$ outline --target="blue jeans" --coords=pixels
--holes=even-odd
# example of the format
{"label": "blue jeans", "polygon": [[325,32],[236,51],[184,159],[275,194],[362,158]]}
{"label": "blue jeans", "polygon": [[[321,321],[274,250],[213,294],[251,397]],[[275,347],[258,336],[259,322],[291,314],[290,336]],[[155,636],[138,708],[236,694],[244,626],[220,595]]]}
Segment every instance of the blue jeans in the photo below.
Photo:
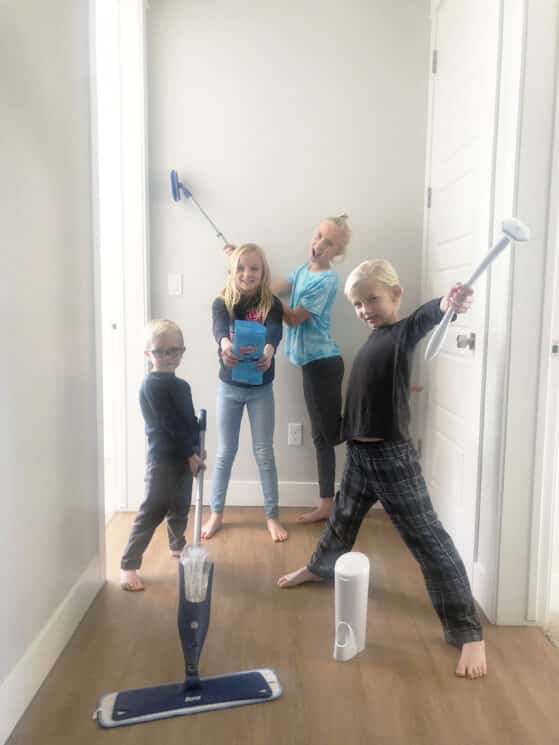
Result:
{"label": "blue jeans", "polygon": [[264,510],[267,518],[277,518],[279,500],[277,472],[273,448],[274,420],[274,401],[272,384],[252,387],[241,387],[225,383],[219,379],[217,394],[217,420],[218,440],[211,500],[211,510],[215,513],[222,513],[225,505],[225,499],[234,459],[238,449],[239,435],[244,407],[247,407],[251,429],[253,451],[259,471],[264,499]]}

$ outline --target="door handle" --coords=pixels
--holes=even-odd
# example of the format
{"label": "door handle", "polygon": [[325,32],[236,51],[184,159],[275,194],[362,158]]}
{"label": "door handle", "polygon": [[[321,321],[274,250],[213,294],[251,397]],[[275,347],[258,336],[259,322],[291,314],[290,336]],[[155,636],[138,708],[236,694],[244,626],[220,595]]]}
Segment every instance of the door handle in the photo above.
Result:
{"label": "door handle", "polygon": [[476,336],[473,332],[469,334],[461,334],[457,335],[456,340],[456,346],[460,349],[470,348],[469,349],[474,351],[475,347]]}

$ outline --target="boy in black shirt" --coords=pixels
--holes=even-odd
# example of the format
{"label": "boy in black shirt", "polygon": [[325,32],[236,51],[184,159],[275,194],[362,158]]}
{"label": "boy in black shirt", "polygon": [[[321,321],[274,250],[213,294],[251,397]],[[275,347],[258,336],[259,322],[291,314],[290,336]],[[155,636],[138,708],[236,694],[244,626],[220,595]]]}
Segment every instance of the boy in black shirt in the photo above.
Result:
{"label": "boy in black shirt", "polygon": [[445,531],[434,510],[422,475],[417,453],[409,438],[409,390],[412,353],[416,345],[442,318],[449,306],[459,313],[465,312],[471,304],[472,289],[455,284],[446,296],[426,303],[405,319],[398,319],[402,293],[397,274],[389,262],[382,260],[362,262],[349,276],[344,291],[358,315],[373,331],[356,356],[349,379],[343,421],[343,435],[348,444],[345,470],[332,514],[308,565],[279,579],[279,587],[290,587],[309,581],[334,578],[335,561],[344,553],[352,550],[361,522],[378,499],[421,567],[432,602],[442,624],[446,641],[462,650],[456,675],[472,678],[484,677],[487,669],[481,625],[477,616],[465,568],[449,535]]}
{"label": "boy in black shirt", "polygon": [[143,381],[140,391],[140,401],[148,443],[145,481],[146,485],[145,498],[134,521],[129,540],[122,557],[120,580],[122,589],[133,592],[145,589],[137,573],[145,550],[156,528],[166,516],[170,550],[173,556],[179,557],[185,543],[184,535],[191,500],[192,480],[204,466],[204,454],[199,455],[199,429],[194,410],[189,383],[174,376],[185,349],[182,331],[176,324],[167,320],[155,320],[148,323],[145,355],[154,367]]}

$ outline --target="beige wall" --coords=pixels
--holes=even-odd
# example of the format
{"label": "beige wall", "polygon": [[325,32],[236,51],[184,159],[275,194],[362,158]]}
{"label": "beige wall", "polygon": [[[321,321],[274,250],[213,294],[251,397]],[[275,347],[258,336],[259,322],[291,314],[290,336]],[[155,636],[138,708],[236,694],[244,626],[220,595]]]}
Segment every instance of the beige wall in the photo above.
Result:
{"label": "beige wall", "polygon": [[[102,565],[99,531],[99,500],[96,415],[97,411],[94,300],[94,269],[91,208],[88,3],[69,0],[46,3],[41,0],[7,1],[0,5],[0,101],[2,119],[0,201],[2,229],[1,267],[2,363],[0,375],[2,519],[0,523],[0,711],[0,743],[41,680],[41,668],[73,629],[71,613],[78,614],[90,602],[101,581]],[[41,655],[40,640],[57,626],[53,619],[65,621],[64,630]]]}
{"label": "beige wall", "polygon": [[[216,348],[211,335],[210,304],[224,282],[226,266],[220,242],[192,204],[171,202],[168,172],[174,167],[231,242],[255,241],[266,249],[275,275],[283,276],[305,260],[310,233],[321,216],[348,212],[355,236],[340,270],[341,284],[352,267],[367,257],[386,256],[399,268],[406,291],[405,310],[411,309],[419,298],[427,100],[429,29],[428,0],[386,0],[338,2],[241,2],[185,3],[180,0],[157,0],[147,14],[150,177],[151,269],[151,315],[171,317],[184,326],[187,350],[180,373],[192,383],[196,406],[209,408],[208,453],[211,462],[215,448]],[[302,395],[300,371],[289,364],[280,348],[276,382],[276,450],[283,503],[314,498],[316,474],[313,449]],[[334,310],[334,330],[349,370],[354,353],[368,332],[358,324],[341,292]],[[246,426],[233,474],[231,499],[251,495],[260,501],[256,470]],[[304,447],[287,447],[287,423],[304,423]],[[185,282],[182,298],[167,295],[167,273],[180,272]]]}

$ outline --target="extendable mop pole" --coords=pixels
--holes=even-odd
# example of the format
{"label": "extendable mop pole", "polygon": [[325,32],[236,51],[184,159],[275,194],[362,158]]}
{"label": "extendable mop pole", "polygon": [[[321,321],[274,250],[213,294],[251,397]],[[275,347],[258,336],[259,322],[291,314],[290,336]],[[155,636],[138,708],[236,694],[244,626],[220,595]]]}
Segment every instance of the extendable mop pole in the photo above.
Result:
{"label": "extendable mop pole", "polygon": [[[472,274],[464,285],[470,288],[501,252],[512,242],[525,242],[529,240],[530,236],[530,231],[522,222],[514,218],[510,218],[503,221],[502,226],[503,235],[494,245]],[[428,342],[425,352],[425,360],[432,360],[438,353],[445,339],[448,327],[454,313],[453,309],[449,308],[438,326],[433,332]]]}

